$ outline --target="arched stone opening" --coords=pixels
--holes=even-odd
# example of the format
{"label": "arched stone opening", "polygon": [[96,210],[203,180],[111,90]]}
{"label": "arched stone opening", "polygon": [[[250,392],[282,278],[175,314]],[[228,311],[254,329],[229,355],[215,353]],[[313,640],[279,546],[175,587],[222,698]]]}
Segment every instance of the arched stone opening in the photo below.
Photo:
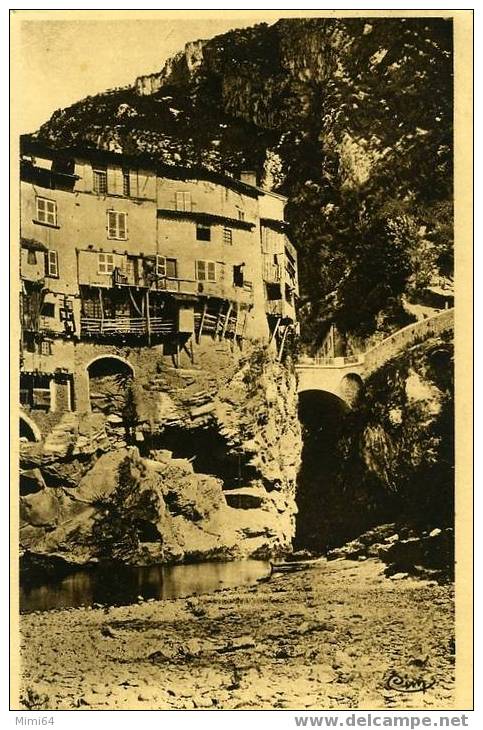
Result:
{"label": "arched stone opening", "polygon": [[360,375],[356,373],[348,373],[342,377],[339,387],[339,391],[342,398],[350,407],[354,407],[360,400],[362,396],[364,388],[364,383]]}
{"label": "arched stone opening", "polygon": [[121,413],[124,407],[126,392],[133,380],[135,374],[134,369],[128,361],[115,355],[106,355],[97,357],[87,365],[88,387],[90,408],[94,412],[100,412],[106,414]]}
{"label": "arched stone opening", "polygon": [[[301,466],[298,474],[296,499],[298,510],[296,525],[295,548],[323,552],[337,544],[344,516],[339,513],[341,505],[340,494],[337,500],[338,509],[333,509],[334,495],[337,491],[337,475],[339,468],[339,459],[337,448],[344,422],[350,411],[349,405],[342,399],[330,392],[319,390],[307,390],[299,393],[299,417],[302,427],[303,445]],[[346,513],[350,506],[346,505]]]}
{"label": "arched stone opening", "polygon": [[19,435],[20,439],[25,440],[31,442],[37,442],[41,441],[41,433],[37,425],[29,418],[25,414],[20,413],[19,418]]}

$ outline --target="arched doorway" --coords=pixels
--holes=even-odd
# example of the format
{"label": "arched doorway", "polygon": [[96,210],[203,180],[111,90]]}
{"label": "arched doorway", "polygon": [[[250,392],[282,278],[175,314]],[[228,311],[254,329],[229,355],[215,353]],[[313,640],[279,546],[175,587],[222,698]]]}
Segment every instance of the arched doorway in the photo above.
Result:
{"label": "arched doorway", "polygon": [[90,408],[94,412],[100,412],[106,414],[121,414],[125,401],[125,394],[134,377],[134,369],[129,362],[120,357],[113,355],[99,356],[87,366]]}
{"label": "arched doorway", "polygon": [[19,413],[19,435],[20,439],[31,442],[39,442],[41,439],[41,434],[39,429],[35,423],[31,419],[24,415],[25,414]]}

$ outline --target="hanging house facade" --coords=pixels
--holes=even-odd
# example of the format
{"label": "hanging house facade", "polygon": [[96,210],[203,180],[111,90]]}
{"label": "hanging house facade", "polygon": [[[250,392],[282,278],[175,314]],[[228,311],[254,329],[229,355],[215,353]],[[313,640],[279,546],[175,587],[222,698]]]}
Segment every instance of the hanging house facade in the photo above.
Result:
{"label": "hanging house facade", "polygon": [[62,411],[90,409],[88,369],[93,362],[109,355],[123,361],[127,352],[141,364],[153,355],[171,356],[177,365],[183,352],[193,359],[197,347],[208,339],[230,341],[233,347],[242,346],[245,338],[269,341],[281,357],[288,338],[297,328],[295,305],[298,294],[296,250],[289,239],[283,212],[286,199],[257,187],[254,173],[242,173],[240,180],[208,171],[158,166],[151,161],[99,150],[53,150],[33,139],[23,139],[21,146],[21,229],[20,234],[21,404],[30,410]]}

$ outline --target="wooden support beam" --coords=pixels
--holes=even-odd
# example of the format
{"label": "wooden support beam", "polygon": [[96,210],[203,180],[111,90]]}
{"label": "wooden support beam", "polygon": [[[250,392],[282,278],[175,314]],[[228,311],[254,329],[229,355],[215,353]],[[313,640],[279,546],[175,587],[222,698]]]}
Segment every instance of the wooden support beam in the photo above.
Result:
{"label": "wooden support beam", "polygon": [[103,298],[102,293],[102,289],[103,288],[99,287],[99,294],[100,312],[101,318],[100,316],[101,321],[100,322],[100,332],[102,335],[103,331],[104,317]]}
{"label": "wooden support beam", "polygon": [[207,302],[205,301],[203,305],[203,310],[201,316],[200,324],[198,332],[197,339],[198,345],[200,341],[200,338],[203,332],[203,328],[207,311]]}
{"label": "wooden support beam", "polygon": [[146,321],[147,327],[148,343],[150,346],[151,342],[151,322],[149,304],[149,289],[147,289],[146,292],[145,308],[146,312]]}
{"label": "wooden support beam", "polygon": [[278,355],[278,361],[280,362],[282,358],[285,342],[287,335],[289,327],[289,325],[286,325],[283,334]]}
{"label": "wooden support beam", "polygon": [[216,339],[220,325],[221,321],[222,312],[223,306],[223,302],[221,302],[220,305],[219,309],[216,323],[214,333],[214,339]]}
{"label": "wooden support beam", "polygon": [[225,336],[227,328],[233,305],[230,301],[226,315],[224,324],[220,336],[220,341],[221,339],[222,341]]}
{"label": "wooden support beam", "polygon": [[243,342],[248,316],[248,311],[246,308],[244,311],[244,318],[242,327],[240,335],[240,341],[241,339],[240,345],[240,349],[243,349]]}
{"label": "wooden support beam", "polygon": [[183,344],[183,348],[186,353],[190,359],[192,365],[195,362],[194,355],[193,341],[193,337],[191,337],[188,341],[189,348],[186,344]]}
{"label": "wooden support beam", "polygon": [[233,339],[235,342],[238,333],[239,315],[240,310],[239,305],[236,305],[235,318],[234,335]]}
{"label": "wooden support beam", "polygon": [[279,317],[276,322],[275,326],[270,338],[269,343],[270,344],[275,340],[277,332],[279,328],[281,322],[281,318]]}

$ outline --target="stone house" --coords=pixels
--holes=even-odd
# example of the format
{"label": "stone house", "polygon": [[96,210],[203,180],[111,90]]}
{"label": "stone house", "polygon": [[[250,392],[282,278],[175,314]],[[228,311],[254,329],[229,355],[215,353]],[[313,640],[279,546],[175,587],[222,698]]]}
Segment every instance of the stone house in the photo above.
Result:
{"label": "stone house", "polygon": [[268,341],[281,359],[288,336],[297,330],[295,306],[298,294],[296,249],[288,238],[288,226],[284,219],[285,198],[257,187],[254,173],[242,172],[240,179],[201,169],[188,169],[158,165],[149,159],[92,149],[55,150],[33,138],[21,139],[21,207],[20,306],[21,342],[20,401],[26,412],[96,411],[94,380],[128,378],[149,368],[155,356],[172,358],[175,365],[196,355],[196,349],[211,340],[228,341],[233,348],[241,348],[245,340]]}

